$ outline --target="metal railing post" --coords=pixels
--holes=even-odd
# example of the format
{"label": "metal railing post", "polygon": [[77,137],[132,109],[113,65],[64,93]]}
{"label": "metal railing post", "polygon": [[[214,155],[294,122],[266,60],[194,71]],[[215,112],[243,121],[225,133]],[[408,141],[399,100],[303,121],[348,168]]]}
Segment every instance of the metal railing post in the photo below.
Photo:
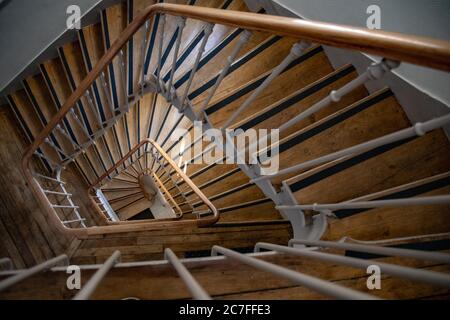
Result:
{"label": "metal railing post", "polygon": [[4,290],[19,282],[36,274],[43,271],[47,270],[63,261],[68,265],[68,256],[64,254],[44,262],[28,269],[23,270],[8,278],[0,282],[0,291]]}
{"label": "metal railing post", "polygon": [[100,283],[106,275],[111,268],[112,268],[119,262],[121,254],[120,251],[115,251],[105,262],[95,273],[84,286],[75,296],[72,300],[86,300],[90,298]]}
{"label": "metal railing post", "polygon": [[177,257],[170,248],[166,248],[164,252],[165,259],[169,261],[172,266],[173,266],[195,300],[211,300],[211,298],[203,288],[199,284],[193,277],[186,267],[181,263]]}
{"label": "metal railing post", "polygon": [[378,298],[349,288],[343,287],[327,281],[295,271],[264,261],[218,246],[213,246],[212,251],[212,255],[216,255],[220,253],[228,257],[251,266],[276,275],[288,279],[297,284],[314,290],[324,295],[339,299],[366,300],[373,300]]}

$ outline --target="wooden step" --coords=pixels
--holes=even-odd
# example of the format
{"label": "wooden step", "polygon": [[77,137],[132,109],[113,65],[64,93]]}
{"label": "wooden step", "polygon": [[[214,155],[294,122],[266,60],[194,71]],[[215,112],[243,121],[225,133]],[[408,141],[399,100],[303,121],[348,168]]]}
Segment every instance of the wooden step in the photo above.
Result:
{"label": "wooden step", "polygon": [[[283,139],[278,143],[279,147],[278,158],[280,170],[336,151],[341,150],[378,137],[391,133],[409,126],[410,124],[402,109],[389,89],[383,89],[358,102],[343,109]],[[279,184],[290,176],[297,175],[294,173],[286,176],[279,176],[271,179],[273,183]],[[265,153],[260,151],[259,156],[261,162],[261,156]]]}
{"label": "wooden step", "polygon": [[[43,82],[40,89],[37,85],[33,87],[34,91],[32,93],[36,100],[41,102],[38,107],[49,116],[52,112],[51,118],[46,118],[48,122],[58,109],[59,110],[71,94],[72,90],[64,70],[64,66],[60,59],[53,59],[41,64],[40,68]],[[91,147],[86,153],[81,156],[76,158],[75,162],[85,177],[87,181],[92,181],[96,178],[92,174],[93,171],[97,172],[102,172],[106,166],[110,165],[107,158],[100,155],[106,154],[105,144],[99,143],[94,150]],[[70,136],[72,140],[79,144],[87,142],[87,136],[74,117],[66,117],[63,122],[65,131]],[[60,145],[64,146],[64,150],[69,150],[68,154],[72,153],[77,148],[67,138],[60,134],[59,137]],[[44,83],[47,88],[41,88]],[[53,104],[53,108],[48,105]],[[46,89],[48,93],[45,93]]]}
{"label": "wooden step", "polygon": [[[170,77],[170,73],[172,68],[173,58],[174,51],[177,37],[180,31],[177,24],[177,17],[170,15],[166,15],[165,35],[167,35],[164,39],[163,62],[164,62],[161,74],[165,82],[167,83]],[[199,34],[202,32],[205,23],[201,21],[193,19],[186,19],[184,29],[182,34],[180,47],[177,62],[179,61],[180,66],[183,65],[186,70],[186,66],[192,66],[195,58],[187,52],[189,44],[196,38],[197,42]],[[170,2],[188,5],[193,5],[197,6],[218,8],[224,0],[198,0],[194,1],[182,0],[174,0]],[[157,59],[158,55],[154,53],[154,65],[152,70],[156,70],[157,66]],[[179,67],[175,73],[176,76],[185,73]],[[153,51],[157,53],[160,44],[158,42]],[[180,60],[180,58],[183,54],[188,56],[185,60]],[[192,53],[192,48],[190,52]]]}
{"label": "wooden step", "polygon": [[[276,102],[331,73],[333,69],[321,46],[314,46],[292,62],[288,68],[274,80],[271,83],[256,99],[249,108],[241,113],[239,117],[241,119],[246,118],[260,111],[266,107]],[[237,108],[241,106],[244,102],[263,82],[271,73],[272,69],[251,80],[247,83],[227,94],[215,97],[206,110],[209,119],[214,127],[221,127],[234,112]],[[255,65],[260,65],[257,61]]]}
{"label": "wooden step", "polygon": [[[123,153],[120,147],[118,131],[117,127],[121,127],[117,123],[112,130],[108,130],[99,140],[98,145],[91,146],[83,156],[77,158],[86,158],[92,173],[95,171],[95,176],[98,177],[102,173],[108,162],[116,161],[121,158]],[[74,42],[65,45],[58,50],[60,59],[72,91],[74,91],[87,74],[88,70],[86,69],[81,47],[79,42]],[[92,99],[92,103],[84,96],[77,104],[78,117],[84,126],[87,133],[92,134],[101,129],[102,126],[96,111],[95,99]],[[92,182],[97,178],[90,176],[89,180]],[[88,171],[84,168],[83,172],[89,177]],[[79,130],[82,128],[78,125]]]}
{"label": "wooden step", "polygon": [[[205,35],[204,28],[206,24],[194,19],[187,19],[185,29],[183,32],[181,44],[177,62],[177,66],[175,76],[184,74],[192,68],[198,52],[200,45],[204,38]],[[218,8],[231,10],[248,11],[243,1],[238,0],[233,1],[213,0],[197,0],[191,3],[197,6]],[[220,43],[224,38],[235,30],[234,28],[217,24],[214,27],[213,32],[213,36],[210,36],[206,44],[205,49],[206,52]],[[171,63],[166,64],[162,74],[164,81],[168,81],[170,77],[170,73],[172,68]],[[153,50],[153,55],[151,60],[154,64],[149,68],[156,71],[158,55],[156,54],[157,50]],[[159,44],[156,36],[155,47],[158,48]]]}
{"label": "wooden step", "polygon": [[344,201],[373,193],[442,173],[450,170],[450,150],[449,141],[442,130],[435,130],[423,136],[402,141],[367,151],[335,162],[329,165],[322,166],[286,181],[296,200],[300,203],[332,203]]}
{"label": "wooden step", "polygon": [[[211,227],[203,228],[188,227],[147,232],[127,233],[114,235],[107,235],[101,238],[85,240],[80,247],[79,251],[73,256],[74,261],[82,263],[94,263],[100,260],[105,256],[113,252],[115,247],[128,247],[129,250],[133,250],[134,254],[124,249],[125,261],[138,261],[144,259],[144,253],[137,252],[132,246],[155,245],[151,259],[158,259],[163,257],[163,251],[165,247],[177,246],[176,251],[181,258],[187,253],[202,250],[210,250],[211,243],[228,247],[242,248],[252,246],[259,241],[270,241],[274,243],[283,244],[287,243],[292,233],[289,222],[281,221],[268,221],[262,222],[248,221],[244,223],[218,223]],[[95,254],[95,250],[103,250],[102,254]]]}
{"label": "wooden step", "polygon": [[[324,98],[333,90],[337,90],[349,82],[357,77],[356,71],[352,65],[346,65],[330,73],[311,84],[291,94],[267,107],[260,110],[253,115],[237,123],[235,127],[244,130],[251,128],[258,129],[274,129],[278,128],[288,121]],[[342,98],[339,102],[335,102],[286,130],[280,133],[280,138],[283,138],[324,118],[348,106],[353,104],[367,96],[367,92],[365,88],[361,86]]]}
{"label": "wooden step", "polygon": [[[34,137],[37,136],[43,127],[36,112],[35,111],[24,89],[21,89],[8,96],[8,101],[11,107],[18,118],[18,120],[22,127],[25,131],[27,137],[30,143],[34,141]],[[47,144],[43,144],[39,149],[38,152],[41,152],[50,161],[57,164],[60,160],[60,156],[55,149]],[[46,166],[50,166],[53,164],[45,161]],[[53,143],[57,143],[57,141],[52,138]]]}
{"label": "wooden step", "polygon": [[119,202],[122,200],[135,195],[142,192],[142,188],[128,188],[126,189],[121,190],[113,189],[108,191],[104,191],[102,190],[107,199],[110,204]]}
{"label": "wooden step", "polygon": [[[330,220],[329,227],[324,236],[325,239],[338,239],[345,236],[360,240],[364,240],[394,238],[402,238],[450,232],[450,223],[447,217],[450,205],[422,205],[420,206],[410,206],[385,208],[342,210],[336,210],[334,213],[337,218]],[[441,195],[449,194],[450,190],[450,172],[440,174],[362,197],[350,201],[363,201],[374,200],[395,199]]]}
{"label": "wooden step", "polygon": [[149,202],[144,196],[144,198],[140,198],[135,200],[134,202],[130,203],[126,206],[121,208],[117,211],[117,215],[118,214],[120,219],[124,221],[130,219],[140,213],[144,210],[149,208],[152,204],[153,203]]}
{"label": "wooden step", "polygon": [[121,201],[111,203],[111,206],[116,213],[119,214],[119,218],[120,216],[121,210],[125,209],[144,197],[145,196],[141,193],[137,194],[135,194],[129,197],[127,197]]}
{"label": "wooden step", "polygon": [[[262,97],[263,101],[257,103],[258,109],[266,103],[274,100],[273,104],[238,122],[235,127],[245,131],[251,128],[258,129],[275,129],[279,127],[284,123],[323,98],[331,91],[341,87],[357,76],[355,69],[351,66],[347,65],[329,74],[303,89],[299,90],[279,101],[279,99],[272,99],[272,95]],[[347,106],[352,104],[366,96],[367,92],[363,87],[359,87],[340,101],[331,105],[285,131],[281,133],[280,139],[293,133]],[[292,82],[290,77],[284,80],[285,85]],[[201,142],[204,151],[209,143]],[[231,102],[229,103],[235,108],[239,106]],[[189,149],[187,154],[191,154],[193,150]],[[315,48],[311,52],[317,51],[320,47]],[[216,105],[220,106],[223,100]],[[230,97],[235,97],[233,92]],[[277,92],[284,92],[282,89]],[[314,64],[313,68],[318,68]],[[313,57],[317,56],[317,52],[314,56]]]}

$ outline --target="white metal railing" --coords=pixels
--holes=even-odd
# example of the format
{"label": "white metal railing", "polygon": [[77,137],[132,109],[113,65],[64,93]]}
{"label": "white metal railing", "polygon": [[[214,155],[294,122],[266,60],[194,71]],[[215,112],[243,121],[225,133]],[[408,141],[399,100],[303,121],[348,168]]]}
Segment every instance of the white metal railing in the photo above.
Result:
{"label": "white metal railing", "polygon": [[117,264],[120,260],[121,255],[120,251],[115,251],[105,262],[89,280],[77,294],[75,295],[74,300],[85,300],[90,298],[99,284],[104,278],[107,274],[109,270],[113,268],[115,264]]}
{"label": "white metal railing", "polygon": [[416,136],[421,136],[432,130],[443,127],[445,125],[450,122],[450,114],[421,123],[417,123],[413,126],[363,143],[320,157],[312,160],[307,161],[279,171],[276,174],[258,177],[252,180],[253,183],[292,173],[311,168],[318,165],[341,158],[342,157],[373,149],[384,145],[396,142]]}
{"label": "white metal railing", "polygon": [[450,195],[442,195],[440,196],[434,196],[420,197],[396,199],[363,201],[357,201],[353,202],[351,201],[332,204],[317,204],[295,205],[283,206],[285,205],[276,206],[277,209],[282,210],[311,210],[319,212],[325,210],[336,211],[334,210],[357,209],[365,209],[389,207],[398,207],[420,205],[429,205],[450,204]]}
{"label": "white metal railing", "polygon": [[170,262],[177,272],[183,281],[190,292],[194,299],[199,300],[210,300],[211,298],[192,276],[186,268],[178,259],[170,248],[165,248],[165,258]]}
{"label": "white metal railing", "polygon": [[0,269],[5,270],[12,270],[13,268],[13,264],[11,259],[9,258],[0,258]]}
{"label": "white metal railing", "polygon": [[394,256],[432,261],[440,263],[450,264],[450,254],[445,253],[424,251],[391,247],[378,246],[374,245],[348,243],[328,241],[314,241],[298,239],[291,239],[288,244],[291,247],[297,244],[311,246],[326,248],[331,248],[355,251],[356,252],[361,252],[375,254],[385,256]]}
{"label": "white metal railing", "polygon": [[97,188],[96,191],[96,195],[99,200],[101,205],[104,209],[104,213],[109,217],[110,221],[114,221],[117,222],[121,220],[119,218],[109,203],[107,199],[100,188]]}
{"label": "white metal railing", "polygon": [[23,271],[1,281],[0,282],[0,291],[4,290],[9,288],[15,284],[28,278],[34,275],[47,270],[56,265],[61,263],[65,263],[65,265],[68,265],[68,256],[64,254],[44,262],[28,269],[23,270]]}
{"label": "white metal railing", "polygon": [[[373,261],[345,256],[320,252],[313,251],[261,242],[255,245],[255,251],[262,249],[272,250],[281,253],[285,253],[303,257],[310,258],[325,262],[338,264],[356,268],[361,268],[365,270],[374,263]],[[384,273],[392,276],[425,283],[430,284],[448,289],[450,289],[450,276],[448,275],[436,272],[400,266],[377,261],[376,264]]]}
{"label": "white metal railing", "polygon": [[[304,286],[325,296],[340,299],[378,299],[373,296],[332,282],[283,267],[260,259],[270,253],[270,257],[278,253],[303,257],[327,263],[361,269],[365,269],[369,266],[375,264],[379,266],[382,273],[397,278],[407,279],[414,282],[420,282],[437,287],[450,288],[450,275],[424,269],[417,269],[371,259],[367,260],[334,253],[320,252],[317,247],[339,249],[388,256],[395,256],[443,264],[450,264],[450,254],[439,252],[434,252],[388,247],[326,241],[311,241],[299,239],[291,239],[288,246],[260,242],[255,245],[255,253],[244,254],[217,245],[212,247],[210,258],[203,258],[178,259],[170,248],[166,248],[164,252],[165,261],[151,261],[120,263],[120,251],[115,251],[102,265],[90,265],[85,268],[97,270],[84,286],[72,299],[79,300],[89,299],[107,276],[109,271],[115,268],[141,267],[149,265],[159,265],[170,264],[177,272],[193,298],[207,300],[212,298],[199,284],[183,263],[201,261],[205,263],[209,261],[215,261],[219,253],[228,258],[289,280],[296,284]],[[55,266],[63,262],[68,265],[67,255],[61,255],[29,269],[20,270],[10,273],[10,277],[0,281],[0,291],[6,289],[23,280],[46,270],[65,273],[66,269]],[[292,245],[302,245],[311,247],[293,248]],[[261,249],[270,250],[270,252],[260,252]]]}
{"label": "white metal railing", "polygon": [[338,299],[367,300],[377,299],[370,295],[351,289],[343,287],[327,281],[298,272],[270,263],[239,253],[235,251],[218,246],[214,246],[212,249],[212,255],[220,253],[228,257],[243,263],[274,274],[287,279],[299,285],[304,286],[325,295]]}
{"label": "white metal railing", "polygon": [[[86,218],[82,217],[79,210],[81,208],[75,204],[72,199],[72,193],[67,192],[66,187],[65,188],[66,183],[61,180],[61,169],[58,169],[56,173],[55,177],[51,177],[36,173],[33,175],[37,179],[42,179],[49,182],[53,184],[49,189],[47,188],[45,189],[39,184],[41,191],[45,194],[50,205],[54,209],[59,209],[61,213],[62,217],[61,222],[65,225],[69,225],[75,223],[79,224],[83,228],[87,228],[86,222]],[[63,209],[69,209],[73,213],[74,217],[71,219],[66,219],[67,213]],[[56,197],[57,203],[53,203],[49,200],[48,195],[52,195]],[[63,204],[66,200],[67,204]],[[57,197],[62,197],[62,200]],[[59,189],[59,191],[55,190]]]}

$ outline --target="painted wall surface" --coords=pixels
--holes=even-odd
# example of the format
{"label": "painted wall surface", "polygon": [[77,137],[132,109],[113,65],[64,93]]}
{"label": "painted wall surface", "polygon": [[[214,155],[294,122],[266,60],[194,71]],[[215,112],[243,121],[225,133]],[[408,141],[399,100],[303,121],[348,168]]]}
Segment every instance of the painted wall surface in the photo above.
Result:
{"label": "painted wall surface", "polygon": [[74,4],[81,8],[81,16],[101,0],[3,0],[0,5],[0,89],[2,88],[32,60],[43,50],[66,30],[66,21],[68,16],[66,10],[68,6]]}
{"label": "painted wall surface", "polygon": [[[306,19],[343,24],[362,27],[366,27],[366,22],[369,15],[366,11],[370,5],[378,5],[381,10],[381,29],[386,30],[436,38],[450,41],[450,0],[323,0],[272,0],[280,5]],[[395,72],[401,77],[419,87],[424,91],[446,104],[450,106],[450,74],[425,68],[405,64]]]}

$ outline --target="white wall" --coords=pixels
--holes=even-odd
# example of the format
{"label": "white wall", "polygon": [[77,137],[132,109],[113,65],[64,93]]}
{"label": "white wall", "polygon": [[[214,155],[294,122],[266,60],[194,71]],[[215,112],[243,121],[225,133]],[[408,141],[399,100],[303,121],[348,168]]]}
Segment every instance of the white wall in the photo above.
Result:
{"label": "white wall", "polygon": [[79,5],[81,10],[81,14],[84,14],[102,0],[5,0],[0,3],[0,90],[1,90],[35,58],[49,45],[63,33],[66,31],[66,20],[67,18],[66,9],[69,5],[74,4]]}
{"label": "white wall", "polygon": [[[273,2],[306,19],[343,24],[362,27],[366,27],[367,14],[366,10],[369,5],[375,4],[381,7],[381,26],[382,30],[400,32],[442,39],[450,42],[450,0],[273,0]],[[400,76],[434,98],[450,106],[450,73],[404,64],[395,72]],[[255,2],[267,3],[271,0],[255,1]]]}

